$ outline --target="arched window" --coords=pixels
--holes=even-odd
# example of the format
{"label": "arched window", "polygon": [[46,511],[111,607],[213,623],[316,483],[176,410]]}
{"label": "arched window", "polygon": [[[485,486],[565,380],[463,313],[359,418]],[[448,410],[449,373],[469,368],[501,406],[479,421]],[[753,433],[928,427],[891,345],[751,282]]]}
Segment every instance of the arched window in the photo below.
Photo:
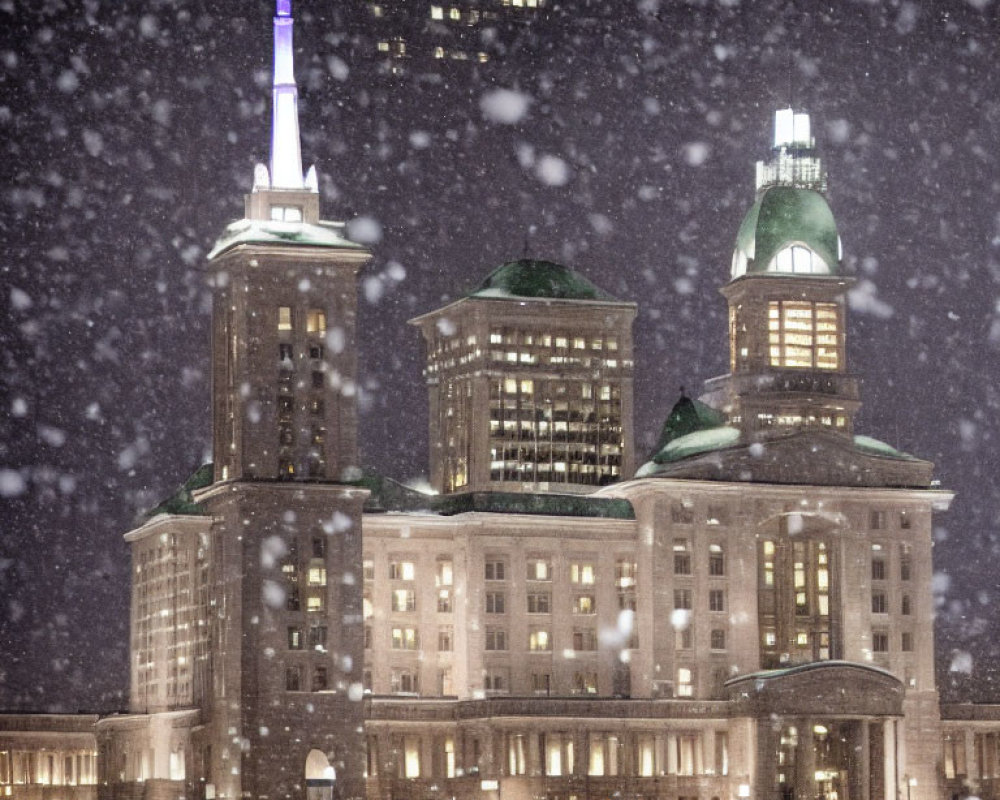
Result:
{"label": "arched window", "polygon": [[785,247],[777,253],[768,265],[767,270],[771,272],[776,272],[800,274],[830,274],[830,269],[826,262],[809,247],[799,244],[794,244]]}
{"label": "arched window", "polygon": [[307,755],[305,766],[305,775],[307,791],[307,800],[332,800],[334,786],[336,778],[334,767],[330,764],[326,754],[319,750],[313,749]]}

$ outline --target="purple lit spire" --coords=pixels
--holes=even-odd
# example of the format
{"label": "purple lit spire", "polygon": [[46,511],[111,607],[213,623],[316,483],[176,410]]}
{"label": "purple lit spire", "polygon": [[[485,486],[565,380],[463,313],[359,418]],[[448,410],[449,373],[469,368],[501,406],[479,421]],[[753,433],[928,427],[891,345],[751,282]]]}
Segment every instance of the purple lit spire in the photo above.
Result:
{"label": "purple lit spire", "polygon": [[303,178],[297,108],[297,88],[295,83],[293,63],[293,20],[291,16],[291,0],[277,0],[274,21],[274,63],[272,133],[270,174],[270,185],[272,189],[284,189],[301,190],[306,188]]}

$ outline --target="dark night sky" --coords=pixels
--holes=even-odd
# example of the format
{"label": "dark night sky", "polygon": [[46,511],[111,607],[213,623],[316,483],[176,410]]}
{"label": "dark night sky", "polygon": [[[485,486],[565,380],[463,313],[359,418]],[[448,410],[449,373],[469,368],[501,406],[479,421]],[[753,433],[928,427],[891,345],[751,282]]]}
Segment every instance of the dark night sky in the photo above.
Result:
{"label": "dark night sky", "polygon": [[[773,110],[790,102],[811,112],[849,267],[857,276],[849,333],[849,362],[864,381],[859,429],[936,463],[939,480],[959,495],[936,529],[942,681],[999,697],[1000,614],[996,613],[1000,487],[996,484],[1000,362],[1000,39],[999,6],[990,0],[927,2],[571,2],[534,26],[484,30],[478,46],[493,56],[486,65],[411,60],[402,76],[384,73],[361,2],[298,1],[296,37],[304,159],[320,170],[325,217],[375,219],[382,232],[362,285],[363,463],[402,480],[426,471],[426,413],[418,333],[404,322],[472,288],[491,267],[521,255],[529,228],[531,255],[568,263],[620,298],[638,300],[636,385],[638,445],[647,451],[681,384],[691,387],[726,370],[725,306],[716,289],[726,281],[735,231],[753,196],[753,162],[767,154]],[[209,446],[209,309],[203,258],[224,225],[241,214],[254,163],[267,157],[272,5],[261,0],[0,0],[0,284],[6,305],[0,329],[3,370],[0,433],[0,709],[120,709],[127,681],[128,559],[122,537],[139,512],[173,490],[206,457]],[[522,119],[508,125],[483,114],[481,99],[496,89],[513,89],[531,100]],[[952,649],[972,652],[973,674],[947,674]],[[563,168],[561,186],[545,179],[552,164]]]}

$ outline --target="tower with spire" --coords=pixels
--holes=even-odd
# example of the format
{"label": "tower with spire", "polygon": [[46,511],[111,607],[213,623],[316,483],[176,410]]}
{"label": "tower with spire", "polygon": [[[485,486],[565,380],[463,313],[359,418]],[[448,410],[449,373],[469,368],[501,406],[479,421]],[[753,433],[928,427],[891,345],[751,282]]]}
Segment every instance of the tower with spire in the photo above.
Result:
{"label": "tower with spire", "polygon": [[210,688],[201,700],[207,723],[196,740],[207,781],[217,798],[301,796],[308,786],[312,800],[330,796],[359,797],[364,793],[361,682],[362,659],[361,592],[354,573],[361,561],[361,508],[367,493],[350,483],[357,478],[357,381],[356,330],[357,276],[371,253],[344,237],[344,225],[320,219],[318,183],[314,166],[303,175],[293,58],[291,2],[277,0],[275,17],[272,133],[269,166],[257,164],[243,218],[229,225],[208,256],[213,295],[213,483],[197,493],[197,500],[211,517],[210,574]]}

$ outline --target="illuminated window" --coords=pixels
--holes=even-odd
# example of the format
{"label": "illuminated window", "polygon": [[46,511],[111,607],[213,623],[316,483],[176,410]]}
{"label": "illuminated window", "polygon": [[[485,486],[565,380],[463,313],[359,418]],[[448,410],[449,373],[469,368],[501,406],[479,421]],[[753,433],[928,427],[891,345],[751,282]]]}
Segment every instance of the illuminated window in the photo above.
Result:
{"label": "illuminated window", "polygon": [[840,366],[840,341],[838,305],[833,303],[814,303],[806,301],[771,301],[769,305],[768,317],[770,365],[778,367],[807,368],[837,370]]}
{"label": "illuminated window", "polygon": [[691,668],[681,667],[677,671],[677,680],[676,695],[679,697],[689,697],[693,696],[693,676]]}
{"label": "illuminated window", "polygon": [[418,646],[418,633],[415,627],[394,627],[391,631],[391,643],[392,649],[401,650],[416,650]]}
{"label": "illuminated window", "polygon": [[551,581],[551,564],[548,560],[538,559],[532,559],[527,562],[527,579],[531,581]]}
{"label": "illuminated window", "polygon": [[780,250],[768,264],[766,271],[801,274],[829,274],[831,267],[817,254],[812,249],[802,245],[791,245]]}
{"label": "illuminated window", "polygon": [[365,559],[363,562],[363,579],[367,581],[370,580],[374,580],[375,574],[374,561],[371,559]]}
{"label": "illuminated window", "polygon": [[548,630],[542,629],[529,631],[528,650],[534,652],[551,651],[551,639]]}
{"label": "illuminated window", "polygon": [[437,605],[437,611],[440,613],[448,613],[452,612],[452,604],[451,593],[448,588],[442,588],[438,590]]}
{"label": "illuminated window", "polygon": [[595,580],[595,572],[594,565],[590,563],[572,563],[570,569],[570,579],[572,583],[590,585],[594,584]]}
{"label": "illuminated window", "polygon": [[302,639],[302,634],[300,629],[296,627],[288,627],[288,649],[297,650],[302,649],[303,644]]}
{"label": "illuminated window", "polygon": [[437,561],[437,568],[435,582],[437,587],[451,586],[453,582],[453,566],[451,560],[442,559]]}
{"label": "illuminated window", "polygon": [[389,578],[392,580],[401,580],[412,581],[415,577],[415,566],[413,562],[405,561],[394,561],[389,563]]}
{"label": "illuminated window", "polygon": [[[281,306],[278,310],[278,322],[277,329],[280,331],[288,331],[292,330],[292,318],[291,307],[285,306]],[[284,353],[282,353],[282,358],[284,358]]]}
{"label": "illuminated window", "polygon": [[316,595],[308,596],[307,603],[307,611],[312,612],[319,612],[323,610],[324,605],[322,596]]}
{"label": "illuminated window", "polygon": [[276,221],[301,222],[303,218],[302,208],[295,206],[279,206],[275,205],[270,207],[270,215],[272,220]]}
{"label": "illuminated window", "polygon": [[415,592],[411,589],[396,589],[392,591],[392,610],[398,612],[411,612],[416,610]]}
{"label": "illuminated window", "polygon": [[637,563],[629,559],[620,559],[616,561],[616,586],[619,588],[627,588],[634,587],[637,582]]}
{"label": "illuminated window", "polygon": [[326,570],[324,567],[310,567],[308,571],[308,584],[311,586],[325,586],[327,581]]}
{"label": "illuminated window", "polygon": [[449,13],[450,19],[457,21],[461,19],[461,13],[460,8],[452,7]]}
{"label": "illuminated window", "polygon": [[578,595],[573,598],[573,613],[579,615],[591,615],[596,613],[596,603],[594,595]]}
{"label": "illuminated window", "polygon": [[432,19],[437,20],[443,20],[443,8],[439,6],[432,5],[430,11],[430,15]]}
{"label": "illuminated window", "polygon": [[307,312],[307,332],[314,333],[325,334],[326,330],[326,315],[324,311],[314,309]]}

